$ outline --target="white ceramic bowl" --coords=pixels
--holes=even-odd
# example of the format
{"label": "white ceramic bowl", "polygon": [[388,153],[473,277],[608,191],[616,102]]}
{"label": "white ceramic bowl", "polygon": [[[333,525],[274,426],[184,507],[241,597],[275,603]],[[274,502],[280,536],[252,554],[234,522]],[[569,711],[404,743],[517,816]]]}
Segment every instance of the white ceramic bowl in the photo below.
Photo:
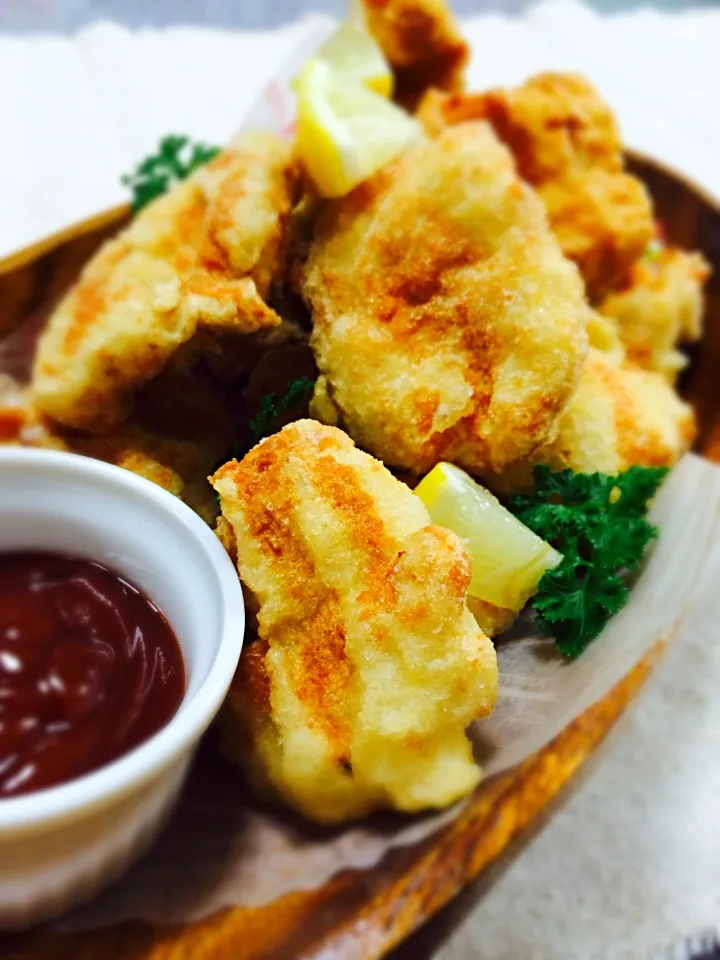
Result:
{"label": "white ceramic bowl", "polygon": [[99,561],[139,586],[166,616],[180,642],[186,667],[187,691],[177,714],[162,730],[133,751],[101,769],[63,785],[16,798],[0,800],[0,928],[18,927],[52,916],[85,899],[118,877],[152,842],[172,810],[197,745],[220,706],[234,674],[242,645],[245,617],[241,590],[235,569],[215,535],[188,507],[149,481],[107,464],[66,453],[0,447],[0,552],[35,548]]}

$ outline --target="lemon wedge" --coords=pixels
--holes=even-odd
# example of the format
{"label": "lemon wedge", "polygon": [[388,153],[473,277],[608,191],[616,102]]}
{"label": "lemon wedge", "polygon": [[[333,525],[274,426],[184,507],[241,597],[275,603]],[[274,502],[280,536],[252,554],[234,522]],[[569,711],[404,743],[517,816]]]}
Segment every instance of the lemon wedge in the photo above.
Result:
{"label": "lemon wedge", "polygon": [[542,576],[547,569],[557,566],[563,557],[515,517],[488,491],[462,470],[448,463],[440,463],[431,470],[414,491],[427,508],[433,522],[451,530],[467,542],[473,560],[473,572],[468,594],[513,612],[518,612],[535,592]]}
{"label": "lemon wedge", "polygon": [[296,151],[319,194],[325,197],[337,197],[347,193],[391,160],[421,133],[419,125],[404,111],[358,82],[349,80],[333,71],[324,61],[314,58],[306,64],[297,84],[297,132]]}
{"label": "lemon wedge", "polygon": [[345,20],[330,36],[317,51],[316,58],[329,66],[333,71],[347,79],[363,84],[372,91],[386,98],[391,97],[393,90],[393,73],[380,48],[374,39],[360,23]]}

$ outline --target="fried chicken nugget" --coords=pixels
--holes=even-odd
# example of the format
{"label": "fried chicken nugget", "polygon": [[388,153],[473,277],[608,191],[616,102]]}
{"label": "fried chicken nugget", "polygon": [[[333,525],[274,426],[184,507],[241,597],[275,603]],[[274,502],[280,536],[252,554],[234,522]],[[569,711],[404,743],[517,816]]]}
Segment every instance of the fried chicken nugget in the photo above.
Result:
{"label": "fried chicken nugget", "polygon": [[473,119],[487,119],[512,152],[522,177],[537,188],[547,208],[550,222],[559,238],[564,253],[578,264],[592,299],[598,299],[624,275],[652,238],[655,230],[650,199],[642,182],[625,172],[620,134],[611,110],[586,78],[570,73],[542,73],[513,89],[500,88],[481,94],[446,94],[430,90],[419,107],[418,116],[432,136],[445,127]]}
{"label": "fried chicken nugget", "polygon": [[529,182],[537,184],[562,176],[570,169],[587,169],[598,166],[608,171],[620,171],[623,167],[621,135],[612,111],[589,81],[579,74],[547,72],[535,75],[516,88],[491,90],[482,96],[483,114],[491,123],[501,139],[509,146],[517,162],[520,175]]}
{"label": "fried chicken nugget", "polygon": [[395,97],[405,104],[413,107],[428,86],[450,91],[462,89],[464,82],[464,69],[469,57],[469,49],[445,0],[362,0],[368,29],[378,42],[394,71],[396,80]]}
{"label": "fried chicken nugget", "polygon": [[601,314],[595,310],[591,310],[587,328],[589,346],[602,352],[616,363],[624,363],[626,359],[626,353],[624,345],[620,337],[617,324],[614,320]]}
{"label": "fried chicken nugget", "polygon": [[358,444],[388,464],[422,474],[440,460],[449,460],[473,472],[499,471],[524,458],[547,439],[557,417],[576,388],[586,350],[589,313],[577,268],[564,258],[547,224],[542,204],[532,190],[517,177],[511,156],[486,123],[470,123],[447,129],[435,140],[421,142],[345,198],[328,204],[320,219],[306,269],[303,291],[313,312],[314,328],[311,341],[321,375],[313,411],[327,419],[331,400],[341,421]]}
{"label": "fried chicken nugget", "polygon": [[32,403],[27,388],[23,386],[13,377],[5,373],[0,373],[0,445],[34,446],[50,449],[65,449],[64,443],[56,438],[46,427],[45,420]]}
{"label": "fried chicken nugget", "polygon": [[538,450],[528,463],[491,480],[490,485],[500,493],[508,494],[532,487],[532,467],[538,463],[546,464],[555,470],[569,469],[582,473],[601,472],[612,476],[633,465],[652,466],[671,466],[690,446],[695,436],[695,420],[692,408],[681,400],[662,375],[629,365],[618,364],[602,352],[591,349],[584,367],[577,391],[558,421],[557,433],[553,440]]}
{"label": "fried chicken nugget", "polygon": [[79,454],[102,460],[142,476],[183,500],[210,525],[214,524],[218,511],[217,500],[206,476],[226,457],[234,442],[235,430],[225,407],[209,387],[188,371],[163,372],[140,392],[130,419],[106,434],[97,435],[64,427],[41,413],[34,404],[27,390],[0,376],[0,443],[55,449]]}
{"label": "fried chicken nugget", "polygon": [[576,263],[583,277],[590,300],[596,301],[624,276],[629,268],[646,249],[654,234],[652,207],[646,188],[637,178],[623,172],[610,171],[597,167],[586,171],[572,172],[536,187],[546,207],[551,226],[557,237],[564,254]]}
{"label": "fried chicken nugget", "polygon": [[33,375],[33,399],[41,411],[68,426],[103,433],[127,417],[135,391],[163,369],[173,355],[199,331],[248,335],[280,325],[280,318],[265,302],[271,283],[283,267],[289,222],[298,176],[289,145],[269,133],[240,134],[218,157],[140,212],[127,229],[103,246],[49,320],[40,341]]}
{"label": "fried chicken nugget", "polygon": [[599,312],[616,322],[620,338],[625,345],[628,358],[640,367],[661,372],[673,383],[679,371],[687,365],[687,358],[676,348],[679,343],[697,341],[702,334],[703,304],[703,286],[710,273],[708,265],[700,253],[688,253],[672,247],[665,247],[655,254],[641,258],[633,265],[624,288],[609,295],[598,307]]}
{"label": "fried chicken nugget", "polygon": [[357,449],[343,431],[306,420],[295,422],[259,444],[240,462],[229,462],[211,478],[222,504],[221,538],[237,557],[239,575],[257,613],[258,638],[246,647],[225,708],[224,748],[244,764],[256,789],[290,805],[315,822],[338,823],[384,807],[410,811],[445,806],[469,792],[480,778],[465,731],[469,722],[492,711],[498,690],[495,649],[474,621],[465,603],[472,565],[466,547],[453,533],[432,524],[424,505],[378,461]]}

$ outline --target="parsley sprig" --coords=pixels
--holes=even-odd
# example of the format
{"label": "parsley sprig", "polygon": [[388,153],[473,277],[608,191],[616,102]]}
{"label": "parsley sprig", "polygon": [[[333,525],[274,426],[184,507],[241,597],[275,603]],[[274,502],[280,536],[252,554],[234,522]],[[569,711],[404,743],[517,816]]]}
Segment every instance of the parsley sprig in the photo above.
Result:
{"label": "parsley sprig", "polygon": [[133,191],[132,204],[133,211],[137,212],[157,197],[168,191],[173,184],[184,179],[198,167],[210,161],[220,152],[220,148],[200,143],[193,144],[186,135],[168,135],[161,140],[157,153],[151,155],[144,159],[133,172],[122,176],[122,183]]}
{"label": "parsley sprig", "polygon": [[535,467],[535,490],[533,494],[509,498],[508,508],[524,523],[563,554],[562,563],[544,574],[532,602],[540,629],[554,637],[559,650],[569,658],[577,657],[601,631],[608,620],[627,603],[629,591],[624,575],[638,570],[648,543],[657,536],[657,530],[646,518],[649,503],[667,474],[667,469],[634,466],[616,476],[600,474],[576,474],[569,470],[553,472],[545,465]]}
{"label": "parsley sprig", "polygon": [[277,420],[279,415],[290,408],[308,394],[314,388],[314,380],[306,377],[302,377],[289,382],[284,393],[279,397],[274,393],[265,394],[262,398],[260,409],[258,413],[250,422],[250,427],[254,435],[256,442],[273,433],[277,428]]}

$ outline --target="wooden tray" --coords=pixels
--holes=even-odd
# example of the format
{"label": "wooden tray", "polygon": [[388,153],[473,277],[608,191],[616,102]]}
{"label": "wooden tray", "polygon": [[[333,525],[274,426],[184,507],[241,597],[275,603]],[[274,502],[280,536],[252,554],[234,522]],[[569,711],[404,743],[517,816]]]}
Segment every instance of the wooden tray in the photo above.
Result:
{"label": "wooden tray", "polygon": [[[198,957],[207,960],[368,960],[386,955],[489,866],[506,864],[546,819],[642,687],[662,649],[662,642],[605,697],[567,728],[553,742],[514,771],[482,783],[456,821],[422,844],[392,852],[372,870],[342,873],[317,890],[291,894],[260,908],[225,910],[205,921],[184,927],[156,929],[142,923],[129,923],[92,933],[61,936],[43,931],[0,937],[0,956],[5,960],[179,960]],[[700,423],[698,449],[713,459],[720,459],[720,205],[697,188],[655,163],[633,154],[629,163],[651,189],[668,238],[683,247],[701,249],[716,271],[708,290],[706,339],[696,351],[683,389],[698,411]],[[0,336],[11,330],[30,313],[52,302],[68,286],[93,250],[129,216],[126,208],[115,208],[0,262]],[[408,960],[421,960],[421,946],[414,940],[400,952]],[[482,880],[490,883],[493,875],[486,870]]]}

